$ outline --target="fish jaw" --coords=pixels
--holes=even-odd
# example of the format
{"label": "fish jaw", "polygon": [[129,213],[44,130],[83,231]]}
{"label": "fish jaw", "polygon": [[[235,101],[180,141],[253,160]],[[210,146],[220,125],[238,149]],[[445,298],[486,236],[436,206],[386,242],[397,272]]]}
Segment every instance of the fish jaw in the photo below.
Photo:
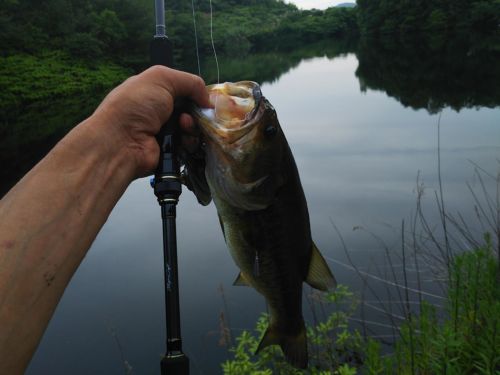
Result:
{"label": "fish jaw", "polygon": [[[272,105],[263,97],[258,84],[249,80],[235,83],[227,83],[208,86],[207,90],[210,96],[213,108],[193,108],[192,113],[200,127],[204,138],[206,161],[205,176],[215,202],[215,195],[236,207],[248,210],[262,210],[270,204],[277,190],[282,184],[284,179],[279,168],[284,151],[287,145]],[[273,130],[270,134],[269,129]]]}
{"label": "fish jaw", "polygon": [[251,81],[243,81],[234,83],[226,82],[226,83],[210,85],[206,87],[210,100],[211,108],[201,108],[195,107],[193,112],[194,116],[199,124],[204,135],[220,145],[226,145],[234,143],[254,128],[262,114],[261,102],[262,96],[259,85]]}

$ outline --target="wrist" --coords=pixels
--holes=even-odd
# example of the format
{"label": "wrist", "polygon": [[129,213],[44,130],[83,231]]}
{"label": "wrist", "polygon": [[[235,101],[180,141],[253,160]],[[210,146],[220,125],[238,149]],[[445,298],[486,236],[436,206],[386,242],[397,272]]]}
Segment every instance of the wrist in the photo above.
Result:
{"label": "wrist", "polygon": [[110,152],[120,158],[125,164],[126,169],[132,173],[131,180],[138,177],[142,177],[152,173],[158,163],[159,151],[159,146],[155,137],[160,128],[160,123],[158,118],[152,117],[139,110],[133,114],[123,112],[118,105],[111,98],[101,105],[85,122],[98,139],[105,139],[105,146],[108,153]]}
{"label": "wrist", "polygon": [[76,145],[71,145],[81,151],[89,158],[94,159],[94,163],[105,164],[110,170],[109,172],[122,182],[127,185],[137,177],[138,166],[137,157],[130,146],[130,141],[120,130],[120,125],[112,115],[107,113],[99,112],[92,115],[77,126],[74,130],[74,137],[69,137],[68,141],[72,143],[79,143]]}

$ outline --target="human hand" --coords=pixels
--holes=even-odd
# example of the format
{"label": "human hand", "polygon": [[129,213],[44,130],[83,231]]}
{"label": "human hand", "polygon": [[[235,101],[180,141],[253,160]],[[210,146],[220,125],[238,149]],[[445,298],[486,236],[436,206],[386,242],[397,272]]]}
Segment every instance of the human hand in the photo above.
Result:
{"label": "human hand", "polygon": [[[209,100],[204,81],[200,77],[187,73],[160,66],[155,66],[138,75],[131,77],[108,94],[96,111],[93,116],[101,119],[97,123],[106,140],[129,153],[134,164],[135,177],[143,176],[152,173],[156,166],[159,158],[159,148],[155,136],[160,130],[163,124],[167,122],[172,113],[175,99],[179,97],[188,97],[200,106],[210,107]],[[178,120],[183,133],[183,145],[187,150],[197,148],[199,138],[195,124],[190,115],[183,113]]]}

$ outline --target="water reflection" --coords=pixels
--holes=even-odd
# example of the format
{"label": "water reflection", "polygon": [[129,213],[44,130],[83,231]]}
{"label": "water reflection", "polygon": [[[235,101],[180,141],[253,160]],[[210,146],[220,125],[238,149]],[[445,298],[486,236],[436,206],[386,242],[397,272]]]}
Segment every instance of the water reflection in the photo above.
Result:
{"label": "water reflection", "polygon": [[356,72],[362,91],[369,89],[379,90],[396,99],[404,105],[417,109],[423,108],[434,114],[448,106],[458,111],[463,108],[480,107],[495,107],[500,105],[500,74],[499,53],[490,49],[494,42],[481,44],[477,43],[472,47],[462,38],[448,39],[434,41],[434,48],[430,48],[423,42],[415,42],[397,43],[392,40],[363,40],[359,43],[356,53],[360,64]]}
{"label": "water reflection", "polygon": [[8,113],[1,112],[0,131],[0,137],[2,141],[0,145],[0,187],[0,197],[4,195],[10,188],[18,180],[39,160],[75,125],[92,113],[105,95],[105,91],[74,97],[65,97],[49,101],[37,102]]}
{"label": "water reflection", "polygon": [[[298,66],[301,61],[316,57],[325,57],[333,59],[339,56],[343,56],[354,51],[357,43],[355,40],[346,39],[337,41],[325,41],[299,46],[287,52],[281,51],[275,51],[264,53],[246,55],[239,58],[235,56],[218,56],[221,83],[226,81],[233,82],[244,80],[252,80],[261,84],[276,81],[283,75]],[[212,83],[217,81],[217,71],[215,63],[215,59],[211,56],[206,56],[201,63],[201,75],[207,83]],[[180,68],[197,74],[199,69],[193,63],[194,59],[179,62]]]}
{"label": "water reflection", "polygon": [[[262,84],[275,82],[283,75],[297,68],[301,61],[317,57],[332,59],[355,53],[359,63],[356,73],[361,91],[378,90],[415,109],[426,109],[433,114],[448,106],[456,110],[474,107],[495,107],[500,105],[500,65],[498,61],[498,40],[479,40],[469,41],[465,37],[452,40],[440,41],[436,39],[428,43],[361,40],[324,41],[299,47],[287,52],[280,51],[250,55],[240,58],[219,57],[221,81],[253,80]],[[91,113],[107,92],[103,91],[75,98],[62,98],[55,101],[33,104],[16,112],[2,113],[0,125],[0,136],[2,140],[0,147],[0,162],[5,167],[0,170],[0,197],[73,126]],[[201,63],[202,77],[209,83],[217,81],[217,73],[214,59],[209,55]],[[197,73],[199,68],[193,65],[195,58],[185,62],[179,61],[178,68]],[[345,99],[341,92],[331,87],[329,93],[338,94],[337,103],[342,103]],[[302,84],[293,87],[292,91],[303,90]],[[330,85],[339,85],[334,81]],[[318,97],[311,92],[312,97]]]}

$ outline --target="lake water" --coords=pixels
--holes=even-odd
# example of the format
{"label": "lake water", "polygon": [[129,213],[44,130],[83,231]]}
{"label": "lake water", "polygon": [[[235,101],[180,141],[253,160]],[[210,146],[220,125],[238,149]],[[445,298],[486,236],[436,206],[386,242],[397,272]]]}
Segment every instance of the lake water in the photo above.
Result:
{"label": "lake water", "polygon": [[[396,82],[385,90],[369,76],[360,76],[363,67],[358,53],[349,52],[298,59],[279,75],[262,84],[262,92],[274,106],[294,154],[308,201],[314,241],[327,259],[339,283],[348,284],[355,293],[361,292],[362,283],[353,271],[337,262],[347,263],[341,241],[332,224],[337,227],[354,262],[363,270],[376,270],[382,277],[386,264],[383,247],[373,236],[380,236],[390,251],[399,252],[402,219],[409,221],[416,209],[417,175],[425,187],[423,203],[428,221],[439,228],[439,215],[435,207],[435,193],[438,189],[438,130],[440,144],[441,172],[446,210],[455,213],[460,211],[480,238],[482,230],[475,218],[473,198],[466,183],[476,190],[482,188],[474,170],[476,165],[496,176],[500,167],[500,108],[485,108],[471,99],[467,102],[475,108],[450,109],[441,95],[442,111],[428,104],[425,109],[403,98],[394,85],[404,88],[415,83],[410,78]],[[123,360],[131,365],[135,374],[159,374],[159,361],[165,350],[161,223],[160,210],[147,179],[141,179],[132,183],[113,211],[65,293],[28,370],[27,374],[124,374]],[[191,193],[185,188],[178,207],[178,244],[183,346],[190,360],[193,374],[220,374],[220,364],[228,355],[227,348],[219,346],[220,315],[227,305],[225,316],[236,334],[243,329],[253,328],[259,314],[266,310],[263,298],[251,289],[231,286],[238,272],[225,246],[214,206],[200,207]],[[485,177],[486,189],[495,195],[496,183]],[[433,290],[438,288],[431,283],[423,288]],[[387,76],[395,72],[391,67],[387,67]]]}

